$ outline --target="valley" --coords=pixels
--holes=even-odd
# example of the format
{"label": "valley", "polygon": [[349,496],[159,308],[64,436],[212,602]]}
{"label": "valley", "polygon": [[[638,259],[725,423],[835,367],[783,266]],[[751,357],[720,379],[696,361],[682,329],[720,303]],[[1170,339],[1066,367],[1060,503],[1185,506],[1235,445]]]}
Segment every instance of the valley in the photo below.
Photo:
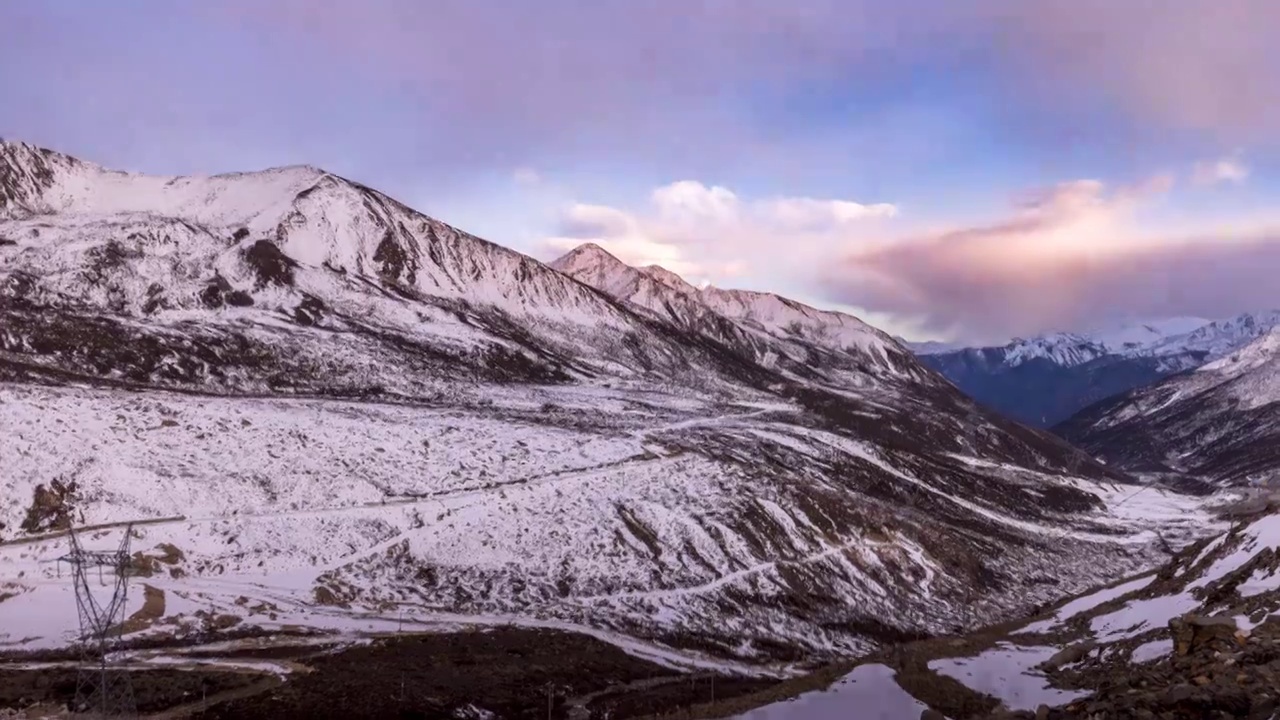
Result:
{"label": "valley", "polygon": [[[1105,693],[1096,668],[1169,631],[1181,612],[1217,613],[1239,598],[1239,568],[1188,562],[1189,554],[1243,548],[1259,558],[1270,537],[1271,496],[1234,476],[1200,476],[1166,462],[1155,474],[1093,441],[1110,420],[1061,436],[1006,418],[972,399],[891,336],[853,317],[769,293],[695,286],[658,266],[634,267],[587,243],[547,265],[430,218],[371,188],[307,165],[213,176],[163,177],[118,172],[32,145],[0,142],[0,518],[0,703],[32,716],[66,703],[81,630],[74,589],[61,562],[73,531],[84,546],[106,551],[129,539],[129,586],[112,660],[135,677],[140,706],[155,717],[642,717],[684,712],[700,717],[788,718],[811,702],[885,706],[885,712],[970,718],[997,712],[1033,712]],[[1272,377],[1267,335],[1185,377],[1229,377],[1252,398]],[[1092,640],[1098,663],[1034,670],[1065,647]],[[1158,412],[1139,394],[1109,444],[1137,448],[1123,422]],[[1240,614],[1265,629],[1271,585]],[[833,695],[810,694],[839,679]]]}

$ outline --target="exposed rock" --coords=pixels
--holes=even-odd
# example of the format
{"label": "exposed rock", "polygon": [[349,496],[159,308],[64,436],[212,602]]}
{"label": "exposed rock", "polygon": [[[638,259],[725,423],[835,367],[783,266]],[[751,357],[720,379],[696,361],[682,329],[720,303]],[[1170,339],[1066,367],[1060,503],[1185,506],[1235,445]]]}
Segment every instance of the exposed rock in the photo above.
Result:
{"label": "exposed rock", "polygon": [[297,266],[296,262],[287,256],[274,244],[266,240],[259,240],[244,252],[244,258],[255,271],[257,275],[257,284],[259,288],[271,284],[283,286],[292,286],[294,282],[294,270]]}
{"label": "exposed rock", "polygon": [[1097,647],[1096,641],[1088,640],[1065,648],[1046,660],[1042,665],[1045,669],[1056,669],[1079,661],[1086,656]]}
{"label": "exposed rock", "polygon": [[1237,626],[1234,618],[1223,616],[1206,617],[1192,614],[1170,620],[1169,628],[1174,640],[1175,656],[1185,656],[1202,648],[1229,649],[1237,643]]}
{"label": "exposed rock", "polygon": [[60,478],[51,481],[47,486],[43,484],[37,485],[33,493],[33,498],[21,527],[24,532],[35,533],[69,529],[74,518],[77,495],[77,484],[73,481],[65,481]]}

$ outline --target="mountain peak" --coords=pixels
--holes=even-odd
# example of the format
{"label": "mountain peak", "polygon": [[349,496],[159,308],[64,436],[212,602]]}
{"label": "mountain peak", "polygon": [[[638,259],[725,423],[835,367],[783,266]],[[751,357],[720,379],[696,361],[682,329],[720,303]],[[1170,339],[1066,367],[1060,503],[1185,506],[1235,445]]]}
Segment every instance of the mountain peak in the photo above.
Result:
{"label": "mountain peak", "polygon": [[699,291],[695,287],[679,275],[656,264],[652,264],[639,269],[644,273],[656,281],[668,287],[681,292],[690,293],[696,293]]}
{"label": "mountain peak", "polygon": [[672,312],[671,303],[676,301],[681,307],[680,313],[691,312],[696,316],[705,311],[696,299],[696,290],[677,275],[655,265],[639,268],[631,267],[595,243],[584,243],[549,264],[552,268],[613,297],[625,300],[661,314]]}
{"label": "mountain peak", "polygon": [[1229,375],[1237,375],[1280,360],[1280,325],[1266,330],[1253,341],[1236,351],[1202,367],[1200,371]]}
{"label": "mountain peak", "polygon": [[635,270],[595,243],[588,242],[579,245],[563,255],[548,263],[550,267],[565,274],[573,276],[586,272],[596,275],[603,273],[614,275],[626,274]]}
{"label": "mountain peak", "polygon": [[44,213],[50,210],[45,196],[65,172],[88,165],[72,157],[23,142],[0,139],[0,218],[9,216]]}
{"label": "mountain peak", "polygon": [[552,262],[553,267],[556,263],[566,262],[572,259],[581,258],[593,258],[608,259],[621,264],[623,262],[599,245],[593,242],[585,242],[576,246],[563,255]]}

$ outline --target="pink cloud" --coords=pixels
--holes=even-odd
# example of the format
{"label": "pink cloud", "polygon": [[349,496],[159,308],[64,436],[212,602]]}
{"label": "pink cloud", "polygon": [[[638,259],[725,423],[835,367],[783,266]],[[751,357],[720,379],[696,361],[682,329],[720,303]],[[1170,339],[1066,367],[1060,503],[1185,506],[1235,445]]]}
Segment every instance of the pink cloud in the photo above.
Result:
{"label": "pink cloud", "polygon": [[850,253],[837,271],[823,274],[829,300],[893,315],[934,332],[955,332],[967,340],[990,341],[1051,330],[1087,329],[1122,313],[1132,319],[1186,315],[1219,317],[1280,304],[1275,291],[1274,270],[1280,266],[1280,224],[1226,237],[1145,236],[1134,216],[1141,203],[1164,192],[1165,181],[1109,191],[1094,180],[1066,183],[1020,204],[1013,215],[999,222],[895,241]]}

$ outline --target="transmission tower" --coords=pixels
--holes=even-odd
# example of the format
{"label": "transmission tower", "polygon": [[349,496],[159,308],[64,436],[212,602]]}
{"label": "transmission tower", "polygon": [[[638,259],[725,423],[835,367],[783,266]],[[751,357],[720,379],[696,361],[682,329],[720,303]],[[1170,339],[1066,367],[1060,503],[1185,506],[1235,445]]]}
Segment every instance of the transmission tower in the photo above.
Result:
{"label": "transmission tower", "polygon": [[124,537],[115,551],[95,551],[83,549],[76,531],[69,531],[71,552],[57,559],[59,564],[67,563],[72,569],[80,628],[80,662],[75,695],[71,708],[76,717],[95,718],[136,717],[137,710],[131,682],[127,672],[118,667],[112,653],[119,645],[126,616],[127,585],[132,524],[125,527]]}

